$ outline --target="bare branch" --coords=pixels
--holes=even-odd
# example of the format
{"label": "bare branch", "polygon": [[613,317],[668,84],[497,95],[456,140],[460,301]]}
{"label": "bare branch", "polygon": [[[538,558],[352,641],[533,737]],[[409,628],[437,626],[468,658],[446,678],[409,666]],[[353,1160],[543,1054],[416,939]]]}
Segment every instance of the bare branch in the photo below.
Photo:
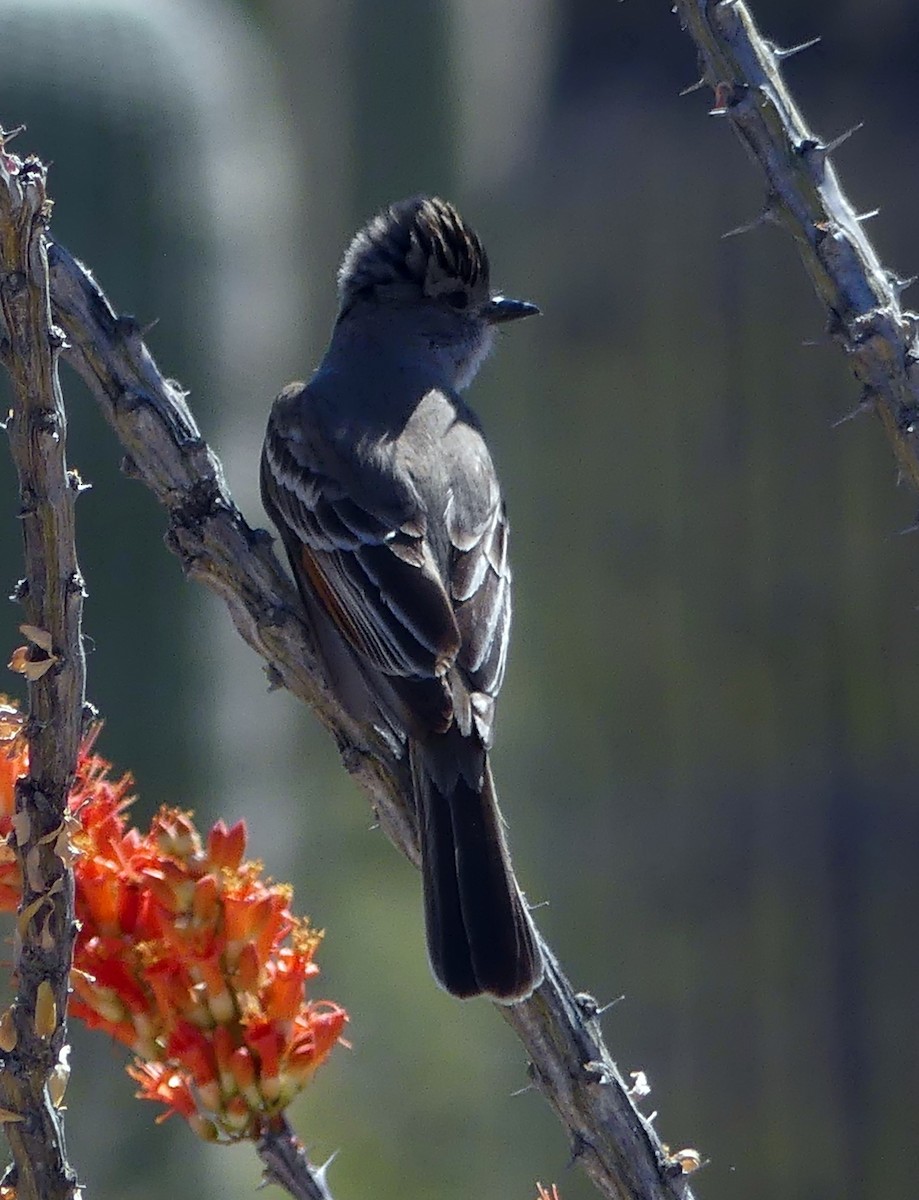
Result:
{"label": "bare branch", "polygon": [[[398,848],[417,866],[418,848],[407,763],[370,730],[357,726],[338,706],[321,673],[298,600],[264,533],[250,529],[230,497],[218,460],[203,441],[180,391],[162,378],[133,319],[117,317],[95,281],[67,251],[55,243],[50,250],[53,311],[68,336],[67,358],[87,383],[128,454],[129,472],[145,482],[169,511],[170,524],[167,542],[189,573],[222,596],[241,635],[266,661],[270,678],[309,704],[334,736],[346,766],[369,792],[383,829]],[[532,1076],[568,1129],[573,1152],[604,1196],[619,1200],[691,1200],[682,1163],[668,1159],[652,1127],[639,1115],[605,1046],[596,1020],[578,1000],[546,947],[547,980],[528,1001],[501,1010],[518,1033],[532,1060]]]}
{"label": "bare branch", "polygon": [[806,271],[827,313],[829,330],[846,352],[864,396],[871,399],[893,449],[900,473],[919,491],[919,350],[916,315],[900,309],[900,281],[883,267],[861,224],[872,214],[858,214],[845,196],[829,156],[854,130],[826,145],[809,130],[780,73],[782,56],[760,34],[743,0],[676,0],[675,8],[698,49],[706,82],[714,89],[718,115],[724,115],[765,177],[771,217],[791,232]]}
{"label": "bare branch", "polygon": [[6,1178],[23,1200],[63,1200],[77,1194],[76,1180],[66,1158],[55,1073],[66,1069],[66,1009],[75,930],[72,877],[67,846],[66,804],[82,734],[85,670],[80,630],[83,587],[75,552],[74,507],[80,481],[67,470],[65,452],[66,420],[56,367],[64,337],[51,323],[45,232],[50,206],[45,193],[45,169],[34,157],[22,161],[6,152],[0,136],[0,300],[8,337],[5,361],[13,382],[14,406],[8,429],[11,453],[18,474],[26,572],[17,592],[28,619],[23,628],[28,644],[13,659],[28,681],[29,709],[26,731],[29,747],[29,774],[17,782],[13,840],[23,880],[16,938],[17,996],[5,1020],[0,1070],[0,1115],[15,1161]]}

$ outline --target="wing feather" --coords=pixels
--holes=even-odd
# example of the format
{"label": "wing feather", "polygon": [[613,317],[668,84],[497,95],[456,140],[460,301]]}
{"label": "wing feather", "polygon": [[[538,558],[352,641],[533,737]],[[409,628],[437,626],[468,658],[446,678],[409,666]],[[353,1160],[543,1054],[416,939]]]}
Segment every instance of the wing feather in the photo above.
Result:
{"label": "wing feather", "polygon": [[[363,487],[350,488],[326,453],[310,448],[310,427],[301,407],[286,419],[283,405],[270,420],[262,462],[262,493],[267,510],[283,535],[300,588],[319,601],[347,642],[370,667],[388,676],[408,680],[423,727],[446,729],[454,719],[467,736],[473,728],[485,747],[491,744],[495,700],[504,678],[511,614],[511,577],[507,553],[507,520],[490,460],[476,430],[466,429],[460,436],[474,439],[468,457],[447,455],[447,464],[460,464],[453,478],[466,502],[458,504],[453,486],[447,489],[443,511],[429,533],[425,505],[405,505],[384,515],[368,502]],[[448,438],[458,432],[455,426],[440,435]]]}
{"label": "wing feather", "polygon": [[[454,548],[454,567],[451,577],[451,590],[454,600],[454,613],[462,643],[456,663],[465,674],[472,692],[473,719],[486,746],[490,744],[494,702],[504,680],[511,615],[511,576],[507,556],[507,523],[503,505],[497,499],[490,520],[476,542],[468,549]],[[472,539],[463,538],[464,546]]]}
{"label": "wing feather", "polygon": [[388,675],[411,677],[439,677],[454,662],[460,647],[460,636],[449,599],[422,534],[416,535],[391,526],[347,495],[339,483],[311,467],[300,443],[295,457],[282,432],[270,425],[262,462],[262,491],[266,506],[279,528],[288,530],[287,542],[298,583],[312,590],[350,644],[375,668]]}

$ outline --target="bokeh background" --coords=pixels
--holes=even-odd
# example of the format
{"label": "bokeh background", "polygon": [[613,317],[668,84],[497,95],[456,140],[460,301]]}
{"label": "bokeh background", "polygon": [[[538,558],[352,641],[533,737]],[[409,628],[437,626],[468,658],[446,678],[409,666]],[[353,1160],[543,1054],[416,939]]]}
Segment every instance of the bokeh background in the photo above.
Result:
{"label": "bokeh background", "polygon": [[[334,267],[353,229],[385,202],[425,189],[454,198],[490,247],[496,285],[540,303],[546,316],[510,332],[474,387],[509,497],[517,587],[516,626],[495,764],[519,869],[544,929],[578,987],[619,1002],[604,1019],[608,1041],[623,1070],[647,1070],[662,1137],[712,1160],[695,1185],[706,1199],[912,1198],[919,1098],[917,837],[919,583],[914,498],[897,488],[892,458],[870,417],[832,428],[859,400],[786,236],[770,228],[722,241],[761,209],[761,183],[702,93],[677,97],[696,76],[694,50],[664,0],[0,0],[0,121],[29,126],[15,147],[51,159],[55,235],[90,264],[117,307],[158,323],[149,340],[165,374],[179,378],[249,520],[262,523],[256,484],[260,440],[271,396],[318,361],[334,314]],[[94,486],[80,502],[80,555],[88,583],[89,693],[107,719],[100,749],[136,776],[144,820],[164,801],[195,807],[202,821],[243,816],[271,875],[294,882],[298,906],[327,929],[320,990],[350,1009],[352,1050],[337,1052],[292,1115],[316,1160],[338,1151],[331,1178],[336,1197],[532,1197],[535,1179],[558,1181],[564,1200],[591,1196],[546,1105],[525,1086],[524,1054],[488,1004],[451,1002],[431,985],[422,947],[418,878],[371,826],[370,810],[311,716],[284,693],[268,694],[261,664],[236,636],[220,603],[183,577],[161,542],[165,519],[143,487],[119,475],[120,448],[69,371],[70,460]],[[866,122],[836,160],[858,209],[883,208],[870,228],[885,261],[905,276],[918,269],[917,10],[910,0],[756,0],[761,27],[785,46],[822,33],[823,43],[786,67],[793,88],[817,131],[828,138]],[[120,1049],[76,1029],[68,1141],[90,1197],[250,1197],[260,1174],[252,1151],[201,1146],[177,1120],[155,1128],[153,1107],[133,1103]],[[9,591],[20,572],[15,489],[8,462],[0,460],[0,580]],[[0,646],[16,646],[17,608],[0,611]]]}

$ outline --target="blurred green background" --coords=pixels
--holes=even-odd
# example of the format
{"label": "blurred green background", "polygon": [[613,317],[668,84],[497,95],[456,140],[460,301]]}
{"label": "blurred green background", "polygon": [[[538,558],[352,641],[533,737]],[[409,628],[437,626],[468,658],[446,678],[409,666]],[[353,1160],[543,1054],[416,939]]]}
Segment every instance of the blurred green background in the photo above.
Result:
{"label": "blurred green background", "polygon": [[[897,488],[893,460],[870,417],[832,428],[859,398],[786,237],[773,228],[722,241],[761,209],[761,184],[703,93],[677,98],[696,75],[694,50],[665,3],[547,0],[0,0],[0,121],[28,126],[15,148],[51,160],[55,235],[89,263],[117,307],[157,324],[149,342],[165,374],[179,378],[249,520],[260,524],[256,463],[268,405],[280,385],[316,364],[334,315],[334,269],[351,232],[383,203],[425,189],[450,196],[490,248],[495,285],[540,303],[545,318],[510,332],[473,389],[509,496],[517,589],[512,663],[502,705],[495,769],[521,877],[575,985],[618,1003],[604,1019],[608,1042],[623,1071],[646,1070],[663,1140],[711,1158],[696,1188],[707,1200],[913,1197],[907,1154],[919,1115],[917,918],[919,578],[916,541],[896,534],[915,520],[916,498]],[[424,962],[418,878],[371,826],[371,812],[312,718],[284,693],[267,694],[264,673],[216,600],[186,581],[161,542],[165,519],[142,486],[119,475],[120,448],[69,371],[70,460],[95,487],[80,502],[80,556],[88,582],[89,693],[107,719],[100,749],[137,778],[143,820],[163,801],[194,807],[203,823],[243,815],[270,874],[294,882],[298,906],[328,930],[318,990],[349,1008],[353,1049],[338,1051],[292,1114],[315,1159],[339,1151],[330,1179],[337,1198],[530,1198],[537,1179],[558,1182],[564,1200],[592,1196],[548,1107],[526,1085],[524,1053],[487,1003],[457,1004],[435,990]],[[823,44],[787,65],[789,81],[817,132],[829,138],[864,120],[836,161],[858,209],[883,208],[869,229],[886,263],[905,276],[918,268],[917,13],[911,2],[756,0],[761,27],[785,46],[822,33]],[[260,1174],[253,1152],[201,1146],[177,1120],[155,1128],[153,1107],[133,1103],[120,1049],[77,1029],[67,1128],[73,1158],[91,1197],[250,1197]],[[11,469],[0,460],[0,579],[10,591],[21,569]],[[4,607],[0,645],[15,647],[20,611]]]}

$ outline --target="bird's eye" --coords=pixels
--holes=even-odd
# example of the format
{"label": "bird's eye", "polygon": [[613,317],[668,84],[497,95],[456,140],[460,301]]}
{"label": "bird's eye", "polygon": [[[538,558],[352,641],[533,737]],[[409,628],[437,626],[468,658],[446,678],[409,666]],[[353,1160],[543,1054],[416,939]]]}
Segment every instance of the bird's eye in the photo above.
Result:
{"label": "bird's eye", "polygon": [[469,298],[466,291],[461,289],[445,294],[444,298],[451,306],[458,310],[462,310],[467,307]]}

